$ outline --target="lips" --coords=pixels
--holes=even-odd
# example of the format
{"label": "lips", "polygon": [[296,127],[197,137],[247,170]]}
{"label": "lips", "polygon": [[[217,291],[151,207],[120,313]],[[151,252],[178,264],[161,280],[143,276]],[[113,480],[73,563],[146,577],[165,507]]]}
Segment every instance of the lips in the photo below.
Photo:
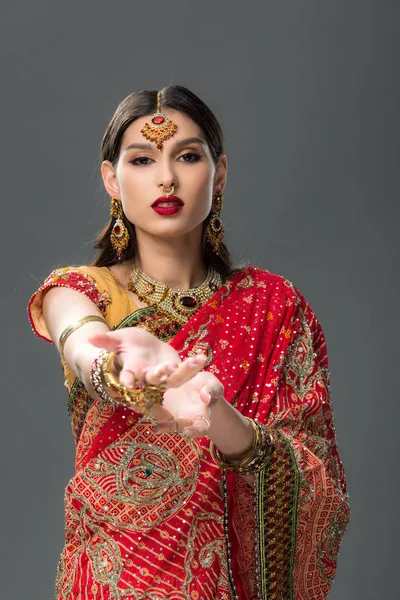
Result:
{"label": "lips", "polygon": [[168,216],[176,214],[182,210],[184,203],[179,197],[171,195],[172,196],[163,196],[154,201],[152,205],[152,209],[158,214],[162,216]]}
{"label": "lips", "polygon": [[173,195],[167,197],[165,196],[160,197],[153,202],[152,207],[165,206],[183,206],[184,202],[178,197]]}

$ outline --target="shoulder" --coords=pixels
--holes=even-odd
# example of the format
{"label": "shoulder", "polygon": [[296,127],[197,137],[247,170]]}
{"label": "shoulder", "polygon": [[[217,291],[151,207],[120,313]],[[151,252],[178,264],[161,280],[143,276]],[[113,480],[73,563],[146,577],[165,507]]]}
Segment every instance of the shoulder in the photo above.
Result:
{"label": "shoulder", "polygon": [[[304,295],[295,284],[284,276],[254,267],[249,267],[249,274],[254,282],[254,286],[264,293],[266,300],[266,309],[267,321],[269,317],[274,322],[279,323],[283,335],[292,341],[296,340],[295,344],[299,349],[302,345],[302,353],[307,349],[317,352],[320,361],[327,365],[327,352],[325,335],[321,324],[314,310]],[[264,294],[260,294],[261,299]]]}
{"label": "shoulder", "polygon": [[290,313],[297,319],[301,319],[307,321],[312,329],[321,328],[318,319],[313,309],[302,291],[290,280],[283,275],[264,270],[254,266],[243,268],[243,272],[253,279],[255,289],[259,292],[263,292],[268,299],[267,302],[271,305],[278,305],[280,311]]}
{"label": "shoulder", "polygon": [[51,287],[66,287],[82,293],[89,297],[99,308],[106,315],[108,305],[111,301],[110,295],[108,289],[109,285],[108,281],[110,277],[108,270],[102,267],[98,267],[86,265],[71,265],[71,266],[56,268],[47,276],[43,284],[38,291],[44,291]]}
{"label": "shoulder", "polygon": [[274,297],[281,299],[281,304],[287,307],[287,310],[291,311],[295,320],[302,324],[303,328],[307,328],[313,336],[324,336],[321,324],[314,310],[304,294],[299,287],[285,277],[268,271],[259,269],[255,267],[259,278],[272,288]]}
{"label": "shoulder", "polygon": [[105,317],[107,314],[109,305],[111,304],[110,283],[109,279],[112,278],[107,269],[101,267],[97,267],[85,265],[78,266],[74,265],[56,268],[50,272],[38,289],[33,293],[29,300],[27,308],[29,321],[34,332],[41,337],[51,342],[43,317],[43,299],[48,290],[55,287],[69,288],[85,295],[97,306]]}
{"label": "shoulder", "polygon": [[305,302],[305,298],[296,285],[284,276],[255,266],[248,266],[241,270],[245,279],[249,278],[253,280],[253,285],[260,290],[265,290],[271,298],[271,296],[285,300],[287,305],[293,304],[297,305]]}
{"label": "shoulder", "polygon": [[68,265],[70,266],[57,267],[51,271],[44,281],[44,283],[51,282],[62,282],[77,279],[96,280],[102,277],[104,272],[104,268],[96,267],[89,265]]}

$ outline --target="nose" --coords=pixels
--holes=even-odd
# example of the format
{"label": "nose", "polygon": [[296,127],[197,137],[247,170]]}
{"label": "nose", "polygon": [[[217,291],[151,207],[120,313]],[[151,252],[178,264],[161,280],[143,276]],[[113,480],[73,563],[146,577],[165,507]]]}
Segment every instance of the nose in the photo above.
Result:
{"label": "nose", "polygon": [[166,156],[162,158],[165,158],[159,162],[159,169],[157,175],[157,186],[161,189],[163,193],[168,193],[173,187],[177,188],[177,179],[172,167]]}
{"label": "nose", "polygon": [[162,194],[166,196],[169,196],[173,194],[175,189],[173,184],[167,189],[162,183],[161,186],[160,186]]}

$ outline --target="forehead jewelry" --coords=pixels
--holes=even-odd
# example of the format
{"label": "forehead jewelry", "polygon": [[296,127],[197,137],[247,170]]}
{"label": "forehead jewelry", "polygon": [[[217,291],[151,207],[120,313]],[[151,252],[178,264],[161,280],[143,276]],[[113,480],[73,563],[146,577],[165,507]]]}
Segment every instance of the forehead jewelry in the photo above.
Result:
{"label": "forehead jewelry", "polygon": [[167,118],[165,114],[161,112],[161,92],[157,92],[157,110],[150,121],[145,124],[141,131],[145,138],[152,142],[154,142],[159,150],[162,150],[164,141],[165,141],[172,137],[177,132],[177,125],[171,120]]}

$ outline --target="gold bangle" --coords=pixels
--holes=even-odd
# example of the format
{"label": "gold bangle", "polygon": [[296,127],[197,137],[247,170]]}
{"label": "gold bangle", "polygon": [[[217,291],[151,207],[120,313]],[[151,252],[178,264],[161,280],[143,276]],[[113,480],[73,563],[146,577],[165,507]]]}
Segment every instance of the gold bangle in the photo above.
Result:
{"label": "gold bangle", "polygon": [[109,388],[117,394],[121,398],[115,399],[125,404],[137,412],[146,415],[154,404],[162,405],[163,397],[163,391],[160,386],[147,384],[143,386],[135,388],[130,388],[123,385],[115,378],[111,371],[111,364],[114,358],[115,354],[111,352],[103,364],[101,370],[104,382]]}
{"label": "gold bangle", "polygon": [[212,440],[210,443],[210,452],[213,459],[216,464],[222,468],[227,470],[231,470],[235,469],[244,468],[248,466],[254,458],[257,452],[259,443],[259,432],[252,419],[246,418],[251,424],[253,428],[254,433],[252,446],[247,450],[245,454],[237,458],[241,462],[235,463],[227,461],[222,453],[217,449]]}
{"label": "gold bangle", "polygon": [[80,319],[74,324],[66,327],[61,334],[59,340],[59,347],[60,355],[64,361],[64,346],[66,341],[71,334],[82,326],[89,322],[101,322],[107,324],[106,320],[102,317],[95,315],[90,315],[84,317]]}
{"label": "gold bangle", "polygon": [[251,423],[255,432],[253,444],[239,463],[229,463],[211,440],[210,445],[210,453],[215,463],[221,468],[225,470],[230,470],[242,474],[255,474],[263,467],[266,460],[272,450],[272,446],[273,440],[270,431],[263,425],[252,419],[246,417]]}

